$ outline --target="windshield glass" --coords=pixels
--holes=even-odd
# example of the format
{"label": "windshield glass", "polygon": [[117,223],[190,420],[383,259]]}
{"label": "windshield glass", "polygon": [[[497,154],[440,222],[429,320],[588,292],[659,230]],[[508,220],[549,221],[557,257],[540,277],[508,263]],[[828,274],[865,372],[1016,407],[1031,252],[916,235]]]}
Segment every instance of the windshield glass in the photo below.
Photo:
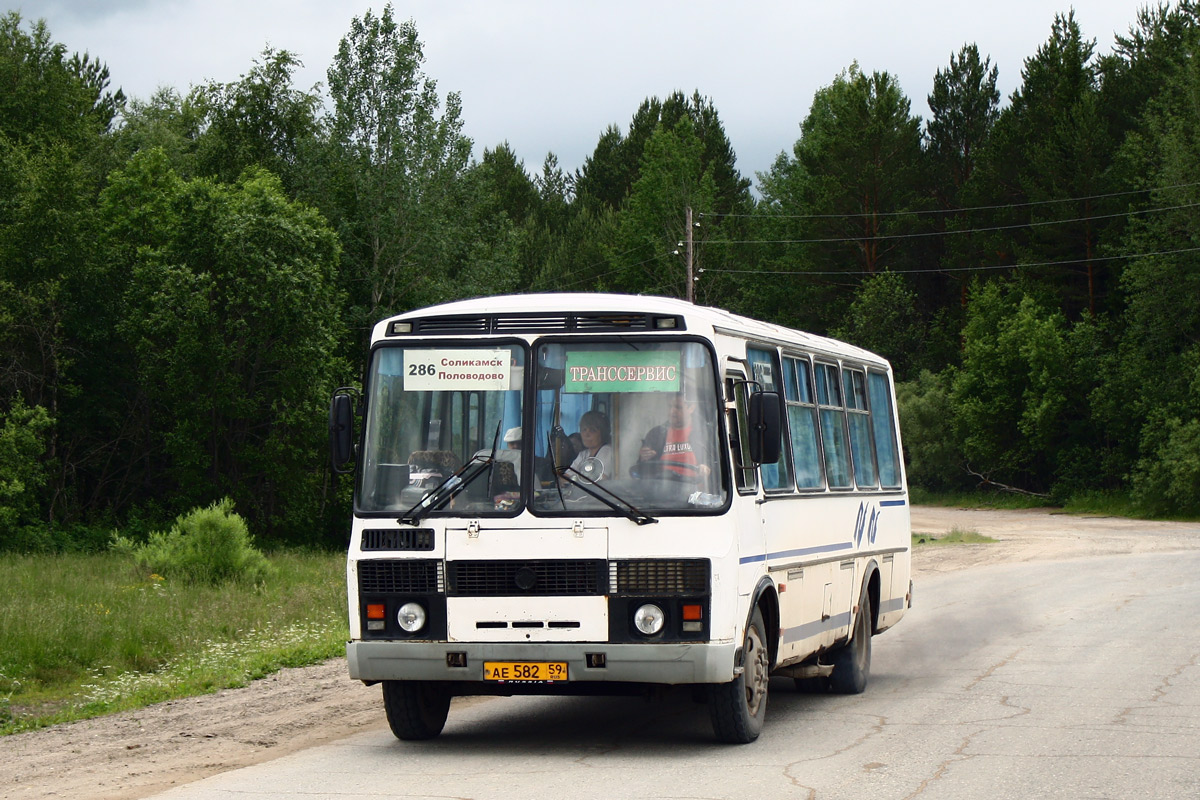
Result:
{"label": "windshield glass", "polygon": [[596,482],[608,492],[645,514],[718,510],[726,504],[727,490],[718,444],[719,406],[710,351],[698,342],[624,341],[540,344],[536,352],[536,400],[533,425],[538,459],[544,459],[563,476],[563,481],[538,482],[532,500],[534,511],[547,514],[614,513],[613,507],[576,484]]}
{"label": "windshield glass", "polygon": [[463,515],[512,514],[521,508],[520,487],[524,468],[522,419],[525,351],[519,345],[468,345],[382,347],[374,352],[370,371],[362,473],[357,506],[363,512],[403,512],[421,501],[431,491],[476,456],[489,457],[495,444],[497,460],[492,470],[476,479],[443,508],[429,513]]}

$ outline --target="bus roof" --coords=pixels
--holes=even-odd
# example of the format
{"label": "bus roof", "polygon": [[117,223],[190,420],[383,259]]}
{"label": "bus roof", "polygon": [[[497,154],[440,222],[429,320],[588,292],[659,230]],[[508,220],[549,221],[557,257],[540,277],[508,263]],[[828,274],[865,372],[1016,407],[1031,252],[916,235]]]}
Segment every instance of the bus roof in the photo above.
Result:
{"label": "bus roof", "polygon": [[[372,341],[384,340],[392,322],[442,317],[453,318],[481,316],[574,314],[585,313],[616,315],[638,314],[683,317],[688,332],[711,336],[722,335],[764,340],[777,344],[798,346],[831,354],[845,355],[861,360],[887,364],[883,357],[845,342],[738,315],[720,308],[697,305],[680,299],[660,296],[581,292],[577,293],[537,293],[480,297],[421,308],[386,318],[375,325]],[[555,332],[547,327],[546,333]]]}

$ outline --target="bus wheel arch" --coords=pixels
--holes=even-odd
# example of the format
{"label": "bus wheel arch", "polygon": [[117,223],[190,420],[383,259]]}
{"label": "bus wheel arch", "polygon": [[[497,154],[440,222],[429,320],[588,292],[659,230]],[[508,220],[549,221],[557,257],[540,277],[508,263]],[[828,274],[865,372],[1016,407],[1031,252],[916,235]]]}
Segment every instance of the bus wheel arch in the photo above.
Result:
{"label": "bus wheel arch", "polygon": [[[766,628],[767,644],[772,669],[778,662],[778,655],[780,636],[780,618],[779,601],[774,584],[768,577],[764,577],[756,587],[749,611],[749,617],[753,617],[756,608],[761,615]],[[746,619],[749,626],[750,619]]]}
{"label": "bus wheel arch", "polygon": [[878,620],[880,608],[881,586],[881,572],[877,566],[872,562],[864,593],[870,599],[871,617],[871,630],[873,635],[878,629]]}

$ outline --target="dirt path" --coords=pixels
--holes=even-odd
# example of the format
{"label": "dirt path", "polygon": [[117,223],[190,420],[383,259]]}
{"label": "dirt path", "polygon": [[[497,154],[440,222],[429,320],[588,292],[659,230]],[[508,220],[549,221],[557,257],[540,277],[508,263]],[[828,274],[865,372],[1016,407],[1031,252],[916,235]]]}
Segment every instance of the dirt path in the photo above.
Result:
{"label": "dirt path", "polygon": [[[367,688],[349,679],[343,659],[316,666],[285,670],[242,689],[160,704],[142,710],[0,738],[0,792],[4,798],[81,797],[109,800],[140,798],[206,776],[279,757],[314,744],[335,740],[365,729],[386,726],[378,687]],[[972,530],[999,540],[993,544],[941,546],[916,549],[913,561],[918,590],[921,576],[1000,562],[1067,559],[1094,555],[1200,549],[1200,524],[1157,523],[1111,518],[1086,518],[1036,511],[978,511],[917,507],[912,512],[913,532],[942,535],[953,529]],[[455,703],[487,702],[487,698],[460,698]]]}

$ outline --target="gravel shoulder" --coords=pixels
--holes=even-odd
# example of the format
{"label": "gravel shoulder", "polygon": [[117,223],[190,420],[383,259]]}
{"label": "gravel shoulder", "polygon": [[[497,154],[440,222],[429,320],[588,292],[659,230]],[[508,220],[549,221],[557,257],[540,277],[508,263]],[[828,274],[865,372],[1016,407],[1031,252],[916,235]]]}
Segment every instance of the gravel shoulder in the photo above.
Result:
{"label": "gravel shoulder", "polygon": [[[254,764],[362,731],[386,726],[378,689],[349,680],[344,660],[336,659],[317,666],[284,670],[244,688],[161,704],[141,710],[0,738],[0,792],[4,798],[87,797],[99,800],[134,800],[220,772]],[[1105,517],[1081,517],[1039,510],[997,511],[913,507],[913,532],[941,536],[958,527],[995,538],[995,543],[918,547],[912,561],[919,596],[920,577],[998,563],[1067,559],[1114,554],[1200,550],[1200,524],[1151,522]],[[455,704],[487,702],[489,698],[457,698]]]}

